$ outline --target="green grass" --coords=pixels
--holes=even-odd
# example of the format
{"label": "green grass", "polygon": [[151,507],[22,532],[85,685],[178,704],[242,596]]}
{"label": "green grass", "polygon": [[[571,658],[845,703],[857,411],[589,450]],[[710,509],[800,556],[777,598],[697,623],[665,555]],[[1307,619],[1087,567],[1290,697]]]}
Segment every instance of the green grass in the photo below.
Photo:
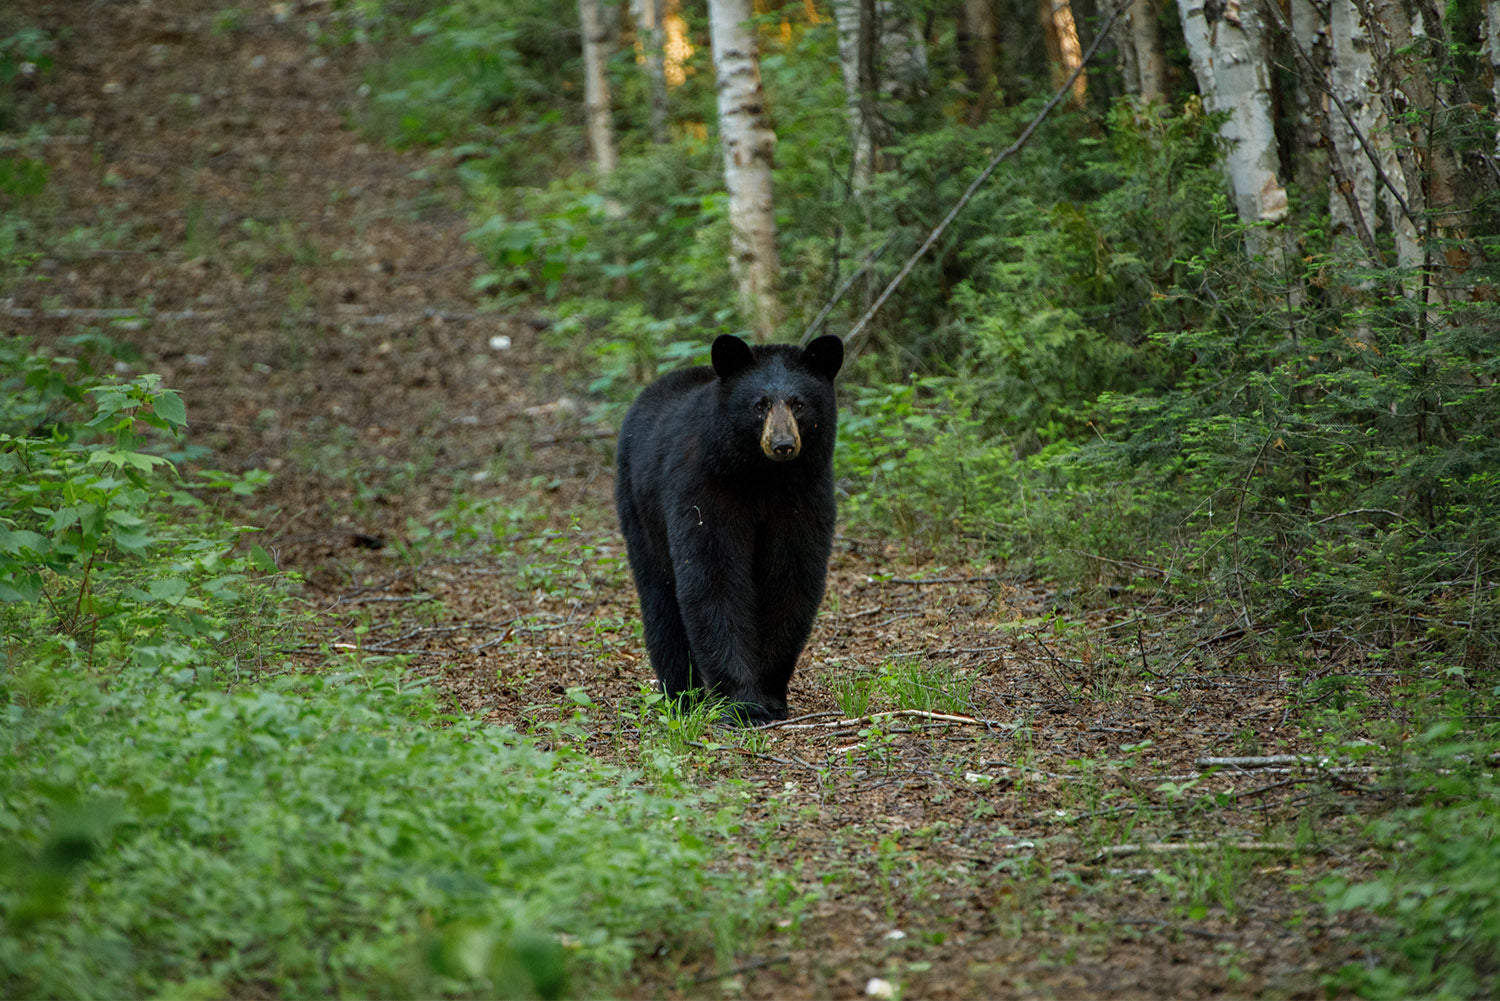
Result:
{"label": "green grass", "polygon": [[884,664],[875,682],[877,688],[896,708],[933,712],[962,714],[972,712],[972,693],[977,680],[973,675],[958,672],[949,664],[930,664],[914,659],[897,659]]}

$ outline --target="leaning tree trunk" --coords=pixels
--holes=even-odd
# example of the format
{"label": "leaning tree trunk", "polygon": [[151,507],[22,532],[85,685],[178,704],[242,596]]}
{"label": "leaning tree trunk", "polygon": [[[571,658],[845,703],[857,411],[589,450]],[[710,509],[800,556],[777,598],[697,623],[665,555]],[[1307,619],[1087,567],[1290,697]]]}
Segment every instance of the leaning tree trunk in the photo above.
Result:
{"label": "leaning tree trunk", "polygon": [[781,320],[775,280],[779,269],[772,189],[772,166],[775,136],[768,123],[751,16],[750,0],[709,0],[710,36],[716,75],[717,101],[731,231],[730,267],[739,288],[740,306],[759,340],[768,340]]}
{"label": "leaning tree trunk", "polygon": [[583,39],[583,50],[585,69],[585,106],[589,137],[597,169],[602,173],[609,173],[615,169],[617,161],[611,116],[609,91],[605,68],[608,34],[600,11],[599,0],[577,0]]}
{"label": "leaning tree trunk", "polygon": [[1220,133],[1227,142],[1226,168],[1238,216],[1246,224],[1282,220],[1288,211],[1287,193],[1278,178],[1278,159],[1265,32],[1260,13],[1252,4],[1217,0],[1178,0],[1184,35],[1205,107],[1210,111],[1224,110],[1230,114]]}

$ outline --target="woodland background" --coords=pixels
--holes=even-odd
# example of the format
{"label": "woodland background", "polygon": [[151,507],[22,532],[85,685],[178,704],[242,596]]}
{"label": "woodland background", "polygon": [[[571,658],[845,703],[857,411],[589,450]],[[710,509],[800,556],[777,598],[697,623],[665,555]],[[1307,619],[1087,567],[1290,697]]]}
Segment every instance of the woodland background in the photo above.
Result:
{"label": "woodland background", "polygon": [[[1494,873],[1500,733],[1500,424],[1495,276],[1500,247],[1500,3],[1405,0],[1226,2],[691,2],[324,0],[241,7],[199,0],[52,5],[37,0],[0,13],[0,588],[6,709],[0,742],[0,986],[14,996],[747,994],[1488,996],[1500,977],[1500,881]],[[609,435],[636,390],[728,331],[773,340],[846,336],[839,453],[841,536],[828,608],[799,678],[813,714],[790,729],[728,734],[653,697],[607,508]]]}

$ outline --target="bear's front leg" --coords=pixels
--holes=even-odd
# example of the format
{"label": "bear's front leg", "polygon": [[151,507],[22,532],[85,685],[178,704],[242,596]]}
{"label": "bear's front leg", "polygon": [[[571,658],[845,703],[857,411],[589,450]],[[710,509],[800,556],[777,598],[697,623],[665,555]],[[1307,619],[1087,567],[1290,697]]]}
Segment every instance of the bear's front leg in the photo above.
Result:
{"label": "bear's front leg", "polygon": [[690,645],[695,683],[731,702],[731,707],[753,725],[786,718],[786,702],[764,691],[757,621],[759,602],[753,575],[753,531],[701,503],[688,505],[669,525],[669,536],[679,607]]}

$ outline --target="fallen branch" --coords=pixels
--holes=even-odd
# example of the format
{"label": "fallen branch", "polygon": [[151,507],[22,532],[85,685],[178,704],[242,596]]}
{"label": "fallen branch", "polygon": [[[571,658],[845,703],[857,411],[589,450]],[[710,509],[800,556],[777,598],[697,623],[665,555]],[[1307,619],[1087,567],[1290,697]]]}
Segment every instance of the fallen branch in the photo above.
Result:
{"label": "fallen branch", "polygon": [[901,709],[876,713],[856,718],[842,719],[819,723],[812,723],[789,725],[790,721],[769,724],[762,729],[770,729],[774,727],[790,730],[840,729],[863,725],[877,720],[895,717],[910,717],[931,720],[931,721],[983,726],[987,728],[1005,729],[1008,725],[982,718],[910,709]]}
{"label": "fallen branch", "polygon": [[993,574],[968,577],[899,578],[875,579],[876,583],[898,584],[915,586],[941,584],[957,584],[989,582],[1001,579],[1001,575]]}
{"label": "fallen branch", "polygon": [[1328,758],[1309,755],[1281,754],[1280,755],[1252,756],[1203,757],[1196,760],[1195,765],[1200,768],[1223,767],[1249,769],[1280,767],[1296,765],[1315,767],[1324,767],[1330,762]]}
{"label": "fallen branch", "polygon": [[1299,851],[1297,847],[1288,843],[1253,841],[1232,842],[1170,842],[1130,843],[1105,847],[1091,860],[1096,863],[1109,859],[1139,854],[1173,854],[1210,852],[1232,847],[1237,851],[1293,854]]}

